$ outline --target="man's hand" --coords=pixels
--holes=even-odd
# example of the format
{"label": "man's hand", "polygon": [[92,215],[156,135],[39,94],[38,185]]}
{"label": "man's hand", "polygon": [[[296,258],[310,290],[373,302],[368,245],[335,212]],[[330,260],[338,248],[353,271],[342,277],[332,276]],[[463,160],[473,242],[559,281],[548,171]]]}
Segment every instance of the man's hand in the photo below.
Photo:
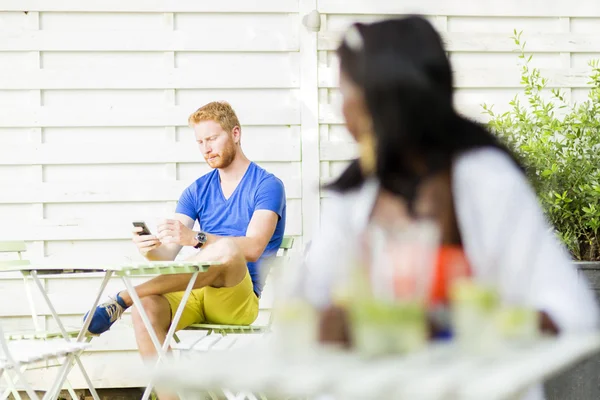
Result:
{"label": "man's hand", "polygon": [[156,249],[161,245],[161,241],[154,235],[138,235],[143,229],[140,227],[134,227],[132,231],[133,235],[132,239],[139,251],[145,258],[149,251]]}
{"label": "man's hand", "polygon": [[195,238],[196,233],[181,222],[177,220],[168,219],[162,222],[158,227],[158,237],[163,244],[177,244],[181,246],[195,246],[197,242]]}

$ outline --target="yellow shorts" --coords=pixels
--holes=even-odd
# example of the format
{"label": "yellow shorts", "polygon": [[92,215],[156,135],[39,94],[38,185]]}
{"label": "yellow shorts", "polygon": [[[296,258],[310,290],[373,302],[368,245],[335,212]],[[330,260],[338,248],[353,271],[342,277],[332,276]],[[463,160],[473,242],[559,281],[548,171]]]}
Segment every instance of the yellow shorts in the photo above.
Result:
{"label": "yellow shorts", "polygon": [[[253,323],[258,315],[258,298],[254,292],[249,272],[247,272],[243,280],[235,286],[218,288],[212,287],[206,287],[192,290],[177,326],[176,331],[196,323],[208,323],[234,325],[247,325]],[[171,319],[173,318],[185,292],[181,291],[162,295],[169,301],[171,312]]]}

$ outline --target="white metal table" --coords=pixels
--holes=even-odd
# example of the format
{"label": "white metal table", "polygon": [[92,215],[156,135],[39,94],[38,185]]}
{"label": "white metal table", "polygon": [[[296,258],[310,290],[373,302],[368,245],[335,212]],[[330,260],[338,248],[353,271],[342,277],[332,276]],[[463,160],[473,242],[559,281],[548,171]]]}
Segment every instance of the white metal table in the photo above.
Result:
{"label": "white metal table", "polygon": [[153,375],[157,386],[176,392],[184,399],[201,399],[208,393],[225,388],[235,391],[287,398],[309,398],[325,395],[343,399],[418,399],[505,400],[518,398],[527,390],[600,350],[600,333],[584,335],[570,335],[543,338],[527,344],[506,345],[492,355],[469,355],[452,343],[432,344],[425,350],[401,357],[365,359],[351,352],[321,348],[293,358],[285,358],[267,343],[257,347],[201,354],[193,358],[165,365]]}
{"label": "white metal table", "polygon": [[[71,274],[101,272],[104,276],[101,284],[90,310],[95,310],[110,278],[114,275],[122,278],[125,285],[139,311],[141,317],[157,350],[158,356],[156,367],[163,360],[176,327],[199,272],[203,272],[211,266],[218,263],[200,261],[202,262],[190,261],[180,262],[176,261],[133,262],[119,264],[101,263],[94,265],[85,265],[68,262],[54,265],[46,264],[29,264],[0,268],[0,272],[13,271],[19,271],[26,277],[31,277],[42,295],[60,331],[60,335],[69,343],[72,339],[61,320],[39,277],[41,275]],[[192,273],[191,277],[176,313],[164,343],[160,343],[142,306],[141,300],[135,291],[131,278],[135,276],[147,276],[165,274],[178,274],[180,273]],[[100,399],[77,353],[66,358],[60,369],[56,379],[49,392],[49,398],[57,398],[64,383],[75,362],[83,376],[94,399]],[[74,342],[84,342],[89,335],[87,331],[94,313],[90,311],[76,337]],[[148,399],[152,390],[152,382],[150,382],[142,399]]]}

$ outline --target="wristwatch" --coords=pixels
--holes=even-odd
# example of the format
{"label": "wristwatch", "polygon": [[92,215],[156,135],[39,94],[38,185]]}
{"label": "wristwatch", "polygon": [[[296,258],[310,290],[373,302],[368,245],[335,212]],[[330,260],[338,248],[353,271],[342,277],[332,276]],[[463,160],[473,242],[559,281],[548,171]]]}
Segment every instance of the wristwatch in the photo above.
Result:
{"label": "wristwatch", "polygon": [[194,247],[194,248],[199,249],[205,244],[207,240],[207,236],[206,233],[202,232],[198,232],[195,238],[198,242]]}

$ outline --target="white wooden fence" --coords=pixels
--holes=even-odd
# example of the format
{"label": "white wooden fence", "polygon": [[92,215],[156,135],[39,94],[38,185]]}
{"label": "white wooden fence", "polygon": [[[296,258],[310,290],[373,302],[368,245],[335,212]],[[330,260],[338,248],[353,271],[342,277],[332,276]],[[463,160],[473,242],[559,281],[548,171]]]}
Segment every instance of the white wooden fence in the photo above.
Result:
{"label": "white wooden fence", "polygon": [[[318,183],[338,174],[357,150],[342,125],[335,53],[340,33],[349,23],[417,12],[427,15],[443,35],[456,72],[457,107],[468,115],[482,119],[480,104],[486,102],[503,111],[518,90],[520,77],[512,30],[523,30],[528,50],[535,53],[533,61],[550,80],[550,86],[566,88],[573,101],[586,97],[588,59],[600,56],[600,3],[594,0],[517,0],[493,1],[467,0],[223,0],[219,1],[169,0],[0,0],[0,240],[26,239],[32,258],[51,257],[111,258],[138,257],[129,240],[131,220],[144,219],[152,223],[171,214],[181,190],[208,169],[194,143],[191,130],[186,126],[187,116],[200,105],[219,98],[231,101],[243,124],[244,148],[248,156],[283,179],[289,203],[286,234],[309,240],[327,200]],[[84,359],[99,387],[138,386],[144,384],[135,372],[139,363],[128,315],[123,322],[94,342],[94,352]],[[66,319],[76,323],[81,317],[99,278],[47,279],[48,286]],[[0,315],[11,327],[30,326],[20,281],[8,275],[0,281]],[[301,18],[315,9],[321,14],[321,30],[317,33],[306,30]],[[123,287],[115,279],[108,291],[113,292]],[[41,321],[51,325],[46,310]]]}

